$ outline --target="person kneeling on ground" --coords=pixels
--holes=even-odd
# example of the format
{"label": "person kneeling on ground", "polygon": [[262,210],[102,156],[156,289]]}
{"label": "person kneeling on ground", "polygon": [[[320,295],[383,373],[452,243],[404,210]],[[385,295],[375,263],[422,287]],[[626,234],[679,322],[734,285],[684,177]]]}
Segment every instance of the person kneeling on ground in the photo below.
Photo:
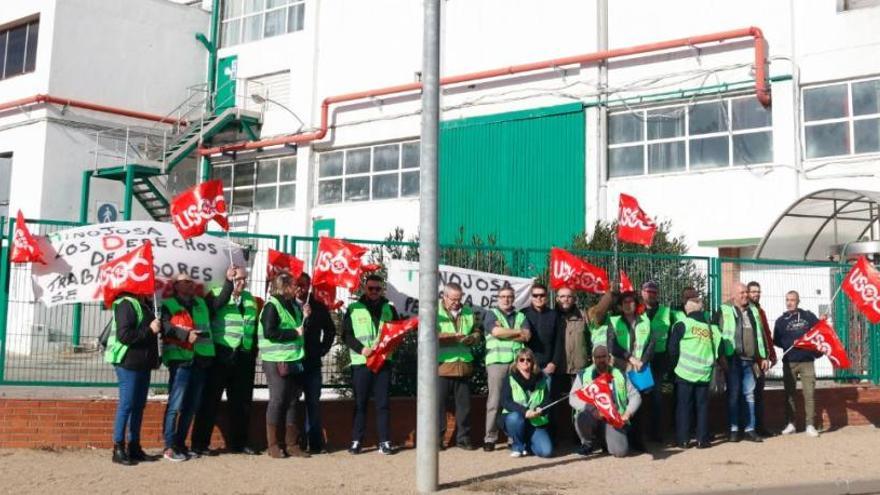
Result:
{"label": "person kneeling on ground", "polygon": [[514,362],[510,367],[508,378],[503,385],[501,398],[502,412],[500,425],[511,440],[511,457],[527,456],[529,451],[542,458],[550,457],[553,449],[551,438],[547,430],[549,418],[541,409],[550,402],[549,382],[546,376],[537,365],[533,352],[528,347],[519,351]]}
{"label": "person kneeling on ground", "polygon": [[576,411],[575,420],[575,429],[581,441],[581,447],[578,453],[585,456],[590,454],[594,448],[593,439],[604,430],[604,437],[606,446],[609,453],[616,457],[623,457],[627,455],[629,450],[627,435],[629,424],[620,429],[609,427],[601,416],[597,408],[581,400],[574,392],[589,384],[600,375],[606,373],[611,373],[613,378],[611,385],[613,400],[624,421],[628,422],[641,405],[641,396],[638,391],[620,370],[611,366],[608,348],[600,345],[593,349],[593,365],[585,369],[583,373],[577,376],[571,390],[569,401],[570,406]]}

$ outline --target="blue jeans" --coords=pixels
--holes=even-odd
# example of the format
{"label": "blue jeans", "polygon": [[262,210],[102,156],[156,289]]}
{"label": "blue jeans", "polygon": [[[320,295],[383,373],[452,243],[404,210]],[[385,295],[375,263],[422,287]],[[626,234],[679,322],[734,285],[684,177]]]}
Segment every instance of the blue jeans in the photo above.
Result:
{"label": "blue jeans", "polygon": [[320,400],[322,385],[322,370],[320,366],[315,367],[307,367],[302,376],[303,382],[303,387],[306,410],[305,431],[309,448],[313,450],[318,450],[323,448],[323,436],[320,407]]}
{"label": "blue jeans", "polygon": [[164,440],[166,449],[174,447],[180,449],[185,447],[186,438],[195,412],[198,408],[201,401],[201,396],[207,376],[207,370],[194,364],[183,366],[172,363],[169,367],[169,397],[164,420]]}
{"label": "blue jeans", "polygon": [[535,427],[518,412],[512,412],[504,415],[503,421],[505,433],[510,437],[513,450],[521,452],[529,450],[538,457],[546,458],[551,456],[553,448],[551,439],[546,427]]}
{"label": "blue jeans", "polygon": [[128,427],[128,443],[139,443],[144,409],[146,404],[150,381],[150,370],[135,371],[126,369],[120,366],[115,366],[115,371],[118,379],[119,395],[113,430],[113,443],[125,443],[125,436],[126,424]]}
{"label": "blue jeans", "polygon": [[746,407],[747,421],[743,421],[746,432],[755,430],[755,395],[756,381],[752,366],[754,361],[744,361],[735,356],[730,359],[727,372],[728,416],[730,431],[738,431],[741,422],[739,417],[741,401],[745,402]]}

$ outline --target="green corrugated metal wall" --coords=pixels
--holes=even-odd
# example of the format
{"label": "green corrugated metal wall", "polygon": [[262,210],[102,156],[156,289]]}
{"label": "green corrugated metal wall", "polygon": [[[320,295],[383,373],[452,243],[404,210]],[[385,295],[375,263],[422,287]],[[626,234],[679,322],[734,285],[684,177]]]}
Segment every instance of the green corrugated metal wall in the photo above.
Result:
{"label": "green corrugated metal wall", "polygon": [[485,242],[488,236],[494,234],[500,246],[528,248],[567,244],[573,235],[585,229],[585,127],[583,107],[580,103],[442,122],[440,136],[439,193],[439,234],[441,244],[452,244],[460,237],[460,227],[465,226],[465,242],[476,234]]}

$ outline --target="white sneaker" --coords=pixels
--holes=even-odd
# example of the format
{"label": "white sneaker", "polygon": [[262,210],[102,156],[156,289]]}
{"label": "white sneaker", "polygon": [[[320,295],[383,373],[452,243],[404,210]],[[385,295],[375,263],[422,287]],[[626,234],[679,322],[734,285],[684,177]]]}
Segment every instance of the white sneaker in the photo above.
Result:
{"label": "white sneaker", "polygon": [[514,458],[518,458],[523,457],[523,453],[519,451],[513,451],[510,453],[510,457]]}
{"label": "white sneaker", "polygon": [[781,434],[784,435],[788,435],[792,434],[796,432],[796,428],[794,424],[790,423],[788,423],[786,427],[782,430]]}
{"label": "white sneaker", "polygon": [[806,435],[810,437],[815,438],[819,437],[819,433],[815,428],[814,426],[810,425],[808,425],[805,431]]}

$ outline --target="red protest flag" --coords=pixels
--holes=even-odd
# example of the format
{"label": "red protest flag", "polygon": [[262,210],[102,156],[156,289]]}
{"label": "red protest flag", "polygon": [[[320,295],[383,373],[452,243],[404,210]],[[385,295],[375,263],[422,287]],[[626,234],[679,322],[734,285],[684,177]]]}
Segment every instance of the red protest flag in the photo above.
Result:
{"label": "red protest flag", "polygon": [[594,293],[603,293],[609,288],[608,273],[603,269],[588,262],[562,249],[553,247],[551,251],[551,269],[550,284],[554,290],[563,287],[567,287],[573,290]]}
{"label": "red protest flag", "polygon": [[631,281],[628,277],[626,273],[621,269],[619,270],[620,282],[620,292],[630,292],[635,290],[634,286]]}
{"label": "red protest flag", "polygon": [[124,292],[135,295],[153,295],[155,291],[155,276],[153,265],[152,243],[147,239],[142,246],[122,256],[100,266],[98,276],[100,291],[103,295],[105,307],[109,308],[117,295]]}
{"label": "red protest flag", "polygon": [[656,225],[639,206],[638,201],[634,197],[621,193],[619,202],[618,230],[617,234],[620,241],[649,246],[652,244],[654,235],[657,229]]}
{"label": "red protest flag", "polygon": [[14,263],[30,263],[37,262],[42,264],[46,264],[43,258],[43,254],[37,242],[28,229],[22,213],[20,209],[17,213],[13,237],[12,251],[10,257],[10,261]]}
{"label": "red protest flag", "polygon": [[272,280],[278,273],[283,272],[289,273],[293,278],[297,278],[303,273],[304,261],[296,257],[270,248],[268,251],[267,276],[267,280]]}
{"label": "red protest flag", "polygon": [[621,414],[618,410],[612,394],[611,383],[613,379],[611,373],[603,373],[587,385],[575,392],[576,396],[581,400],[596,407],[600,414],[608,424],[618,429],[622,428],[626,423],[623,419]]}
{"label": "red protest flag", "polygon": [[368,251],[364,247],[338,239],[323,237],[319,241],[318,250],[313,273],[313,282],[314,286],[323,285],[346,288],[350,291],[355,291],[359,287],[362,270],[361,257]]}
{"label": "red protest flag", "polygon": [[853,303],[866,317],[870,322],[875,324],[880,323],[880,274],[865,256],[860,256],[842,283],[842,289],[849,297]]}
{"label": "red protest flag", "polygon": [[836,368],[849,368],[851,364],[845,349],[833,329],[824,318],[817,323],[802,336],[794,341],[793,347],[824,353]]}
{"label": "red protest flag", "polygon": [[173,199],[171,206],[171,221],[184,238],[199,236],[205,233],[208,224],[212,219],[224,230],[229,231],[227,216],[227,207],[223,192],[222,180],[218,179],[201,183],[188,189]]}
{"label": "red protest flag", "polygon": [[343,302],[336,299],[336,287],[323,285],[317,286],[313,284],[312,287],[312,296],[316,300],[324,304],[328,309],[333,310],[340,308],[343,304]]}
{"label": "red protest flag", "polygon": [[375,346],[371,355],[367,358],[366,365],[373,373],[378,373],[390,354],[393,353],[403,340],[404,336],[409,332],[418,326],[418,317],[412,317],[408,319],[386,322],[383,326]]}

